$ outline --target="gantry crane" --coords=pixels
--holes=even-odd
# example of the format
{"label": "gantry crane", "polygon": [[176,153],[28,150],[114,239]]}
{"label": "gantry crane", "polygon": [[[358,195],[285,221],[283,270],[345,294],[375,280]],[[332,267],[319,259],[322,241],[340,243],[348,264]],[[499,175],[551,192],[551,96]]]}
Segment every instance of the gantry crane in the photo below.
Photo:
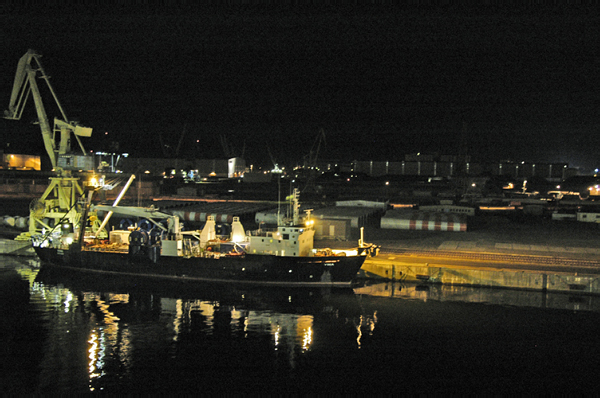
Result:
{"label": "gantry crane", "polygon": [[[78,198],[84,193],[78,177],[73,177],[73,171],[88,171],[94,168],[93,157],[86,154],[84,147],[79,137],[91,137],[92,130],[68,119],[53,89],[40,61],[41,55],[33,50],[29,51],[19,60],[8,110],[3,113],[6,119],[20,120],[29,96],[33,97],[45,148],[51,162],[55,176],[51,177],[49,185],[41,197],[33,200],[30,206],[29,235],[37,233],[43,228],[52,229],[60,222],[67,222],[73,225],[78,225],[80,214],[77,208]],[[57,105],[62,118],[54,118],[54,127],[51,128],[37,82],[39,78],[45,81]],[[73,153],[71,146],[71,139],[73,135],[76,139],[81,150],[81,154]]]}

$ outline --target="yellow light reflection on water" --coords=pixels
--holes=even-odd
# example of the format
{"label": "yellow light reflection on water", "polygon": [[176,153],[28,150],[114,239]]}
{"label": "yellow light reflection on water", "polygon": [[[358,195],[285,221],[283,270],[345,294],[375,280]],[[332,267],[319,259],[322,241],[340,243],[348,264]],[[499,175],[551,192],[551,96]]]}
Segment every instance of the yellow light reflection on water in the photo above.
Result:
{"label": "yellow light reflection on water", "polygon": [[92,382],[99,379],[104,376],[105,358],[110,355],[112,351],[117,351],[121,363],[126,370],[130,362],[130,349],[131,343],[127,328],[121,332],[119,329],[119,323],[120,319],[110,310],[110,305],[118,303],[129,303],[129,294],[107,294],[103,296],[96,293],[87,292],[83,294],[85,302],[95,302],[97,307],[102,315],[98,320],[99,326],[91,330],[88,340],[88,363],[89,387],[90,391],[95,391]]}
{"label": "yellow light reflection on water", "polygon": [[88,372],[91,380],[98,377],[101,375],[96,371],[98,370],[97,366],[97,360],[99,353],[98,332],[95,330],[93,330],[88,341],[89,345],[88,351],[89,355],[88,356],[89,360],[88,367]]}
{"label": "yellow light reflection on water", "polygon": [[358,333],[356,341],[357,341],[357,345],[360,350],[361,346],[361,342],[362,332],[361,327],[363,320],[363,316],[361,315],[359,319],[359,321],[357,325],[355,325]]}
{"label": "yellow light reflection on water", "polygon": [[38,264],[32,261],[29,266],[19,266],[14,269],[19,274],[21,278],[29,283],[30,288],[33,286],[37,275],[39,271]]}
{"label": "yellow light reflection on water", "polygon": [[297,335],[301,344],[301,348],[305,351],[309,349],[312,343],[313,339],[313,316],[309,315],[303,315],[298,317],[297,322]]}
{"label": "yellow light reflection on water", "polygon": [[[61,325],[55,329],[66,332],[69,337],[55,339],[49,343],[59,351],[64,344],[71,344],[74,340],[70,336],[73,331],[77,332],[79,322],[73,316],[83,307],[87,313],[89,305],[94,305],[97,309],[89,319],[91,329],[85,340],[87,361],[80,364],[86,367],[84,371],[88,376],[88,391],[97,391],[97,382],[106,374],[107,358],[119,357],[121,372],[128,372],[131,366],[132,345],[131,332],[126,324],[120,326],[120,320],[111,309],[112,304],[129,304],[129,294],[83,292],[79,295],[74,294],[70,290],[59,285],[47,285],[43,282],[35,280],[40,270],[38,263],[20,266],[15,269],[22,279],[29,282],[30,301],[46,309],[47,313],[60,314],[57,321]],[[61,369],[49,371],[51,366],[47,366],[47,373],[55,372],[60,373]]]}
{"label": "yellow light reflection on water", "polygon": [[313,332],[311,327],[310,327],[305,331],[302,346],[303,350],[308,350],[312,342]]}
{"label": "yellow light reflection on water", "polygon": [[360,350],[361,346],[361,339],[363,335],[362,328],[365,327],[368,331],[368,335],[372,335],[376,325],[378,321],[377,312],[376,310],[372,316],[365,316],[361,315],[358,319],[358,323],[355,323],[355,327],[357,331],[357,346]]}
{"label": "yellow light reflection on water", "polygon": [[95,329],[90,332],[90,337],[88,341],[89,346],[88,351],[88,360],[89,388],[92,393],[95,389],[91,382],[105,375],[103,369],[105,365],[104,360],[108,346],[105,345],[105,336],[102,329]]}
{"label": "yellow light reflection on water", "polygon": [[63,304],[65,308],[64,309],[65,313],[68,313],[70,309],[70,305],[72,301],[73,297],[72,293],[69,291],[67,294],[67,296]]}
{"label": "yellow light reflection on water", "polygon": [[196,329],[200,328],[208,334],[214,333],[217,326],[220,331],[227,330],[233,333],[238,333],[246,339],[267,333],[272,337],[272,349],[280,354],[279,358],[289,358],[290,363],[295,366],[297,352],[304,352],[309,351],[315,340],[314,319],[313,315],[303,315],[283,313],[268,311],[255,311],[234,306],[223,305],[215,301],[189,300],[178,299],[167,302],[162,302],[162,308],[171,316],[170,327],[173,334],[173,340],[177,341],[179,333],[185,333],[193,328]]}
{"label": "yellow light reflection on water", "polygon": [[275,325],[275,330],[273,334],[274,336],[274,342],[275,350],[278,350],[278,347],[280,342],[281,326],[279,325]]}

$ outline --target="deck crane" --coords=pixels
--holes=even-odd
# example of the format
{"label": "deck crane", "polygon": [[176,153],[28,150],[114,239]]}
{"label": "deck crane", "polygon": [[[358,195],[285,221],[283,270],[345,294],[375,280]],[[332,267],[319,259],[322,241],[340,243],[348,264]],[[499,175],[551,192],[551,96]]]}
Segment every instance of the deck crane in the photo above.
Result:
{"label": "deck crane", "polygon": [[[73,176],[73,171],[88,171],[94,168],[93,157],[86,154],[84,147],[79,137],[91,137],[92,128],[84,127],[73,121],[69,121],[50,83],[49,77],[45,72],[40,61],[41,55],[33,50],[28,50],[19,60],[8,110],[4,114],[5,119],[20,120],[29,96],[33,97],[45,148],[51,162],[55,176],[51,177],[49,185],[41,197],[32,201],[30,207],[29,235],[37,233],[43,228],[51,229],[56,226],[58,222],[66,222],[77,226],[80,217],[77,207],[77,199],[84,193],[78,177]],[[45,81],[60,111],[62,118],[55,118],[53,128],[51,128],[37,82],[38,78]],[[75,136],[81,150],[81,154],[74,153],[71,148],[71,136]]]}

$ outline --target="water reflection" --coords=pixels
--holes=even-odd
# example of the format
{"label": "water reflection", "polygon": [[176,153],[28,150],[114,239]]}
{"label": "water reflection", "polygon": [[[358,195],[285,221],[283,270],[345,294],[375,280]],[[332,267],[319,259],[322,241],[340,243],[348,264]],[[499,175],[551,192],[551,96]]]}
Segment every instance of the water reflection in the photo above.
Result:
{"label": "water reflection", "polygon": [[[352,290],[304,289],[295,290],[222,288],[217,286],[110,277],[106,278],[84,273],[64,273],[25,264],[15,268],[28,283],[32,302],[43,307],[48,329],[47,349],[41,360],[41,384],[39,392],[50,391],[67,391],[84,392],[82,369],[86,371],[85,389],[90,392],[119,390],[123,380],[135,384],[141,383],[148,367],[181,366],[186,363],[195,365],[198,371],[206,366],[236,366],[248,370],[253,364],[239,364],[245,360],[239,353],[246,352],[249,357],[271,361],[275,372],[296,368],[299,359],[319,338],[314,323],[339,322],[338,326],[349,328],[358,321],[359,307],[338,299],[354,296]],[[85,367],[77,353],[84,348],[85,352]],[[211,357],[211,365],[204,363],[202,356]],[[231,363],[218,363],[228,355]],[[360,335],[362,326],[359,320],[357,330]],[[69,359],[59,360],[64,352]]]}
{"label": "water reflection", "polygon": [[597,297],[554,295],[518,291],[384,283],[364,286],[352,290],[302,289],[265,289],[178,283],[132,278],[101,277],[84,273],[56,273],[26,261],[9,259],[10,271],[3,267],[2,280],[4,329],[8,343],[8,392],[14,394],[79,393],[234,393],[368,393],[379,392],[414,393],[509,392],[513,393],[580,392],[595,384],[595,371],[588,363],[596,363],[600,348],[594,341],[600,331],[600,313],[597,309]]}
{"label": "water reflection", "polygon": [[407,284],[395,282],[386,282],[369,284],[353,289],[356,294],[374,297],[383,297],[401,299],[411,299],[426,302],[430,301],[475,303],[551,309],[560,309],[578,311],[587,311],[600,312],[600,297],[596,296],[577,293],[550,293],[538,291],[517,290],[496,288],[484,288],[435,284]]}
{"label": "water reflection", "polygon": [[[90,391],[95,391],[95,386],[100,378],[106,375],[107,358],[114,357],[118,358],[120,374],[127,374],[131,365],[130,350],[131,343],[127,325],[120,326],[120,318],[110,309],[120,305],[126,305],[129,301],[129,294],[113,294],[109,293],[103,294],[82,292],[78,304],[91,311],[92,316],[90,318],[94,323],[89,331],[88,346],[88,359],[89,387]],[[73,294],[69,291],[69,295]]]}
{"label": "water reflection", "polygon": [[356,341],[357,343],[357,347],[360,348],[361,346],[361,339],[363,335],[363,328],[369,336],[372,336],[377,322],[377,311],[375,310],[372,315],[361,315],[358,317],[358,321],[355,325],[357,332],[357,337]]}

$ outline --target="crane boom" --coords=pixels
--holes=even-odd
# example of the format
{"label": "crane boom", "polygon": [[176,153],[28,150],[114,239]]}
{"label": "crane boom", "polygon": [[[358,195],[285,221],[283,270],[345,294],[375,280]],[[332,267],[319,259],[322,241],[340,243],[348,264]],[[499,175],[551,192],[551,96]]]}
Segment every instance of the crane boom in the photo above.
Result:
{"label": "crane boom", "polygon": [[21,118],[24,108],[30,94],[33,92],[33,97],[46,151],[50,157],[52,167],[56,169],[55,143],[52,136],[52,133],[36,80],[37,71],[33,68],[31,63],[33,59],[39,60],[38,56],[30,49],[19,61],[8,111],[5,112],[5,118],[9,119],[18,120]]}
{"label": "crane boom", "polygon": [[[60,164],[59,158],[71,152],[70,143],[70,138],[72,131],[79,144],[83,155],[87,155],[78,135],[91,136],[91,129],[80,126],[74,122],[69,122],[65,112],[59,101],[47,75],[44,70],[40,60],[41,55],[33,50],[28,50],[26,54],[21,57],[18,64],[8,109],[4,113],[5,119],[20,120],[28,98],[32,93],[45,147],[53,168],[57,171],[64,168],[68,168],[68,164]],[[37,81],[38,77],[45,81],[61,113],[62,119],[54,118],[54,129],[51,128]],[[58,150],[55,139],[56,131],[61,131]]]}

